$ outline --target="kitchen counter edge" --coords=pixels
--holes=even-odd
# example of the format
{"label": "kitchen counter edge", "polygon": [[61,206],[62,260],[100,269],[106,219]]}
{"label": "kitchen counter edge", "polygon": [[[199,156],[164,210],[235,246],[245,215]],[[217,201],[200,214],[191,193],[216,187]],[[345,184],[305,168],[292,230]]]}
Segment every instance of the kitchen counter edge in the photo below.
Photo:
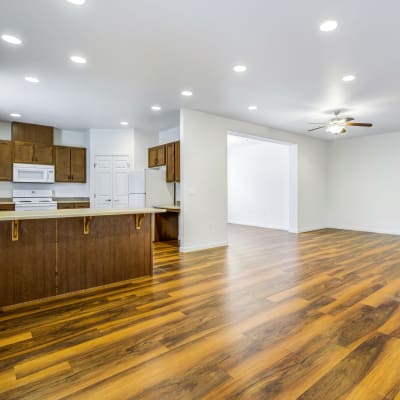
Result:
{"label": "kitchen counter edge", "polygon": [[66,218],[89,217],[111,216],[122,215],[151,214],[166,212],[165,210],[153,208],[133,209],[88,209],[73,209],[57,210],[35,211],[2,211],[0,214],[0,222],[5,221],[25,220],[44,219],[57,219]]}

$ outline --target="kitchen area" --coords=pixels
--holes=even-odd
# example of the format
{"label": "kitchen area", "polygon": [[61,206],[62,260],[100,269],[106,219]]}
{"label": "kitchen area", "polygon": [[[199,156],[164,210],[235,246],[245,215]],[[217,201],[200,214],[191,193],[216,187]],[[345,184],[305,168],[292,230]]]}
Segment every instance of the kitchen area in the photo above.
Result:
{"label": "kitchen area", "polygon": [[2,263],[0,281],[8,284],[0,286],[0,307],[8,306],[110,285],[153,273],[152,247],[154,241],[166,241],[175,246],[179,246],[180,186],[180,152],[179,129],[164,133],[151,134],[128,130],[99,130],[75,131],[61,130],[50,127],[17,122],[0,122],[0,243]]}

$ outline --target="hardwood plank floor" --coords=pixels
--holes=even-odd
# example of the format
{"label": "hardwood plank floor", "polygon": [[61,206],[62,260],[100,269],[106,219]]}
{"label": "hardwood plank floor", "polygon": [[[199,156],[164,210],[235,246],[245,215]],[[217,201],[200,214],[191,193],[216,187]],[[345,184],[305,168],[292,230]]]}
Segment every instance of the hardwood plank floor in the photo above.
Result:
{"label": "hardwood plank floor", "polygon": [[229,226],[230,247],[180,255],[171,243],[155,244],[155,276],[132,280],[118,286],[0,312],[0,399],[176,399],[371,400],[400,400],[400,237],[378,234],[333,230],[326,230],[298,235],[277,231],[239,226]]}

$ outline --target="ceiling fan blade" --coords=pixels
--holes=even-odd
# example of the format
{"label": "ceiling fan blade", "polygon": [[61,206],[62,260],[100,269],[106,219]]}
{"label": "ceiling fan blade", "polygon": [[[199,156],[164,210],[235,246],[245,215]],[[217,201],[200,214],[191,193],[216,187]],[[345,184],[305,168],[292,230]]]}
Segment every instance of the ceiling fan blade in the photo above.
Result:
{"label": "ceiling fan blade", "polygon": [[319,123],[313,122],[308,122],[308,124],[317,125],[323,125],[326,123],[324,122]]}
{"label": "ceiling fan blade", "polygon": [[315,131],[320,129],[325,128],[325,125],[321,126],[319,126],[319,127],[308,130],[308,132],[310,132]]}
{"label": "ceiling fan blade", "polygon": [[371,127],[374,125],[370,123],[364,123],[352,122],[348,122],[344,125],[348,126],[352,126],[365,127]]}

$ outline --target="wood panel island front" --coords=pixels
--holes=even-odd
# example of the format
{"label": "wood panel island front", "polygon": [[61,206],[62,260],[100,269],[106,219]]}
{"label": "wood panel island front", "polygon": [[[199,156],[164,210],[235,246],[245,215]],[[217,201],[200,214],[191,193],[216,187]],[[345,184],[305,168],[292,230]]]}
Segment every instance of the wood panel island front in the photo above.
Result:
{"label": "wood panel island front", "polygon": [[147,275],[151,275],[153,271],[151,219],[153,214],[165,211],[149,208],[147,209],[126,209],[114,210],[92,209],[75,209],[31,212],[0,212],[0,308],[25,302],[116,283]]}

